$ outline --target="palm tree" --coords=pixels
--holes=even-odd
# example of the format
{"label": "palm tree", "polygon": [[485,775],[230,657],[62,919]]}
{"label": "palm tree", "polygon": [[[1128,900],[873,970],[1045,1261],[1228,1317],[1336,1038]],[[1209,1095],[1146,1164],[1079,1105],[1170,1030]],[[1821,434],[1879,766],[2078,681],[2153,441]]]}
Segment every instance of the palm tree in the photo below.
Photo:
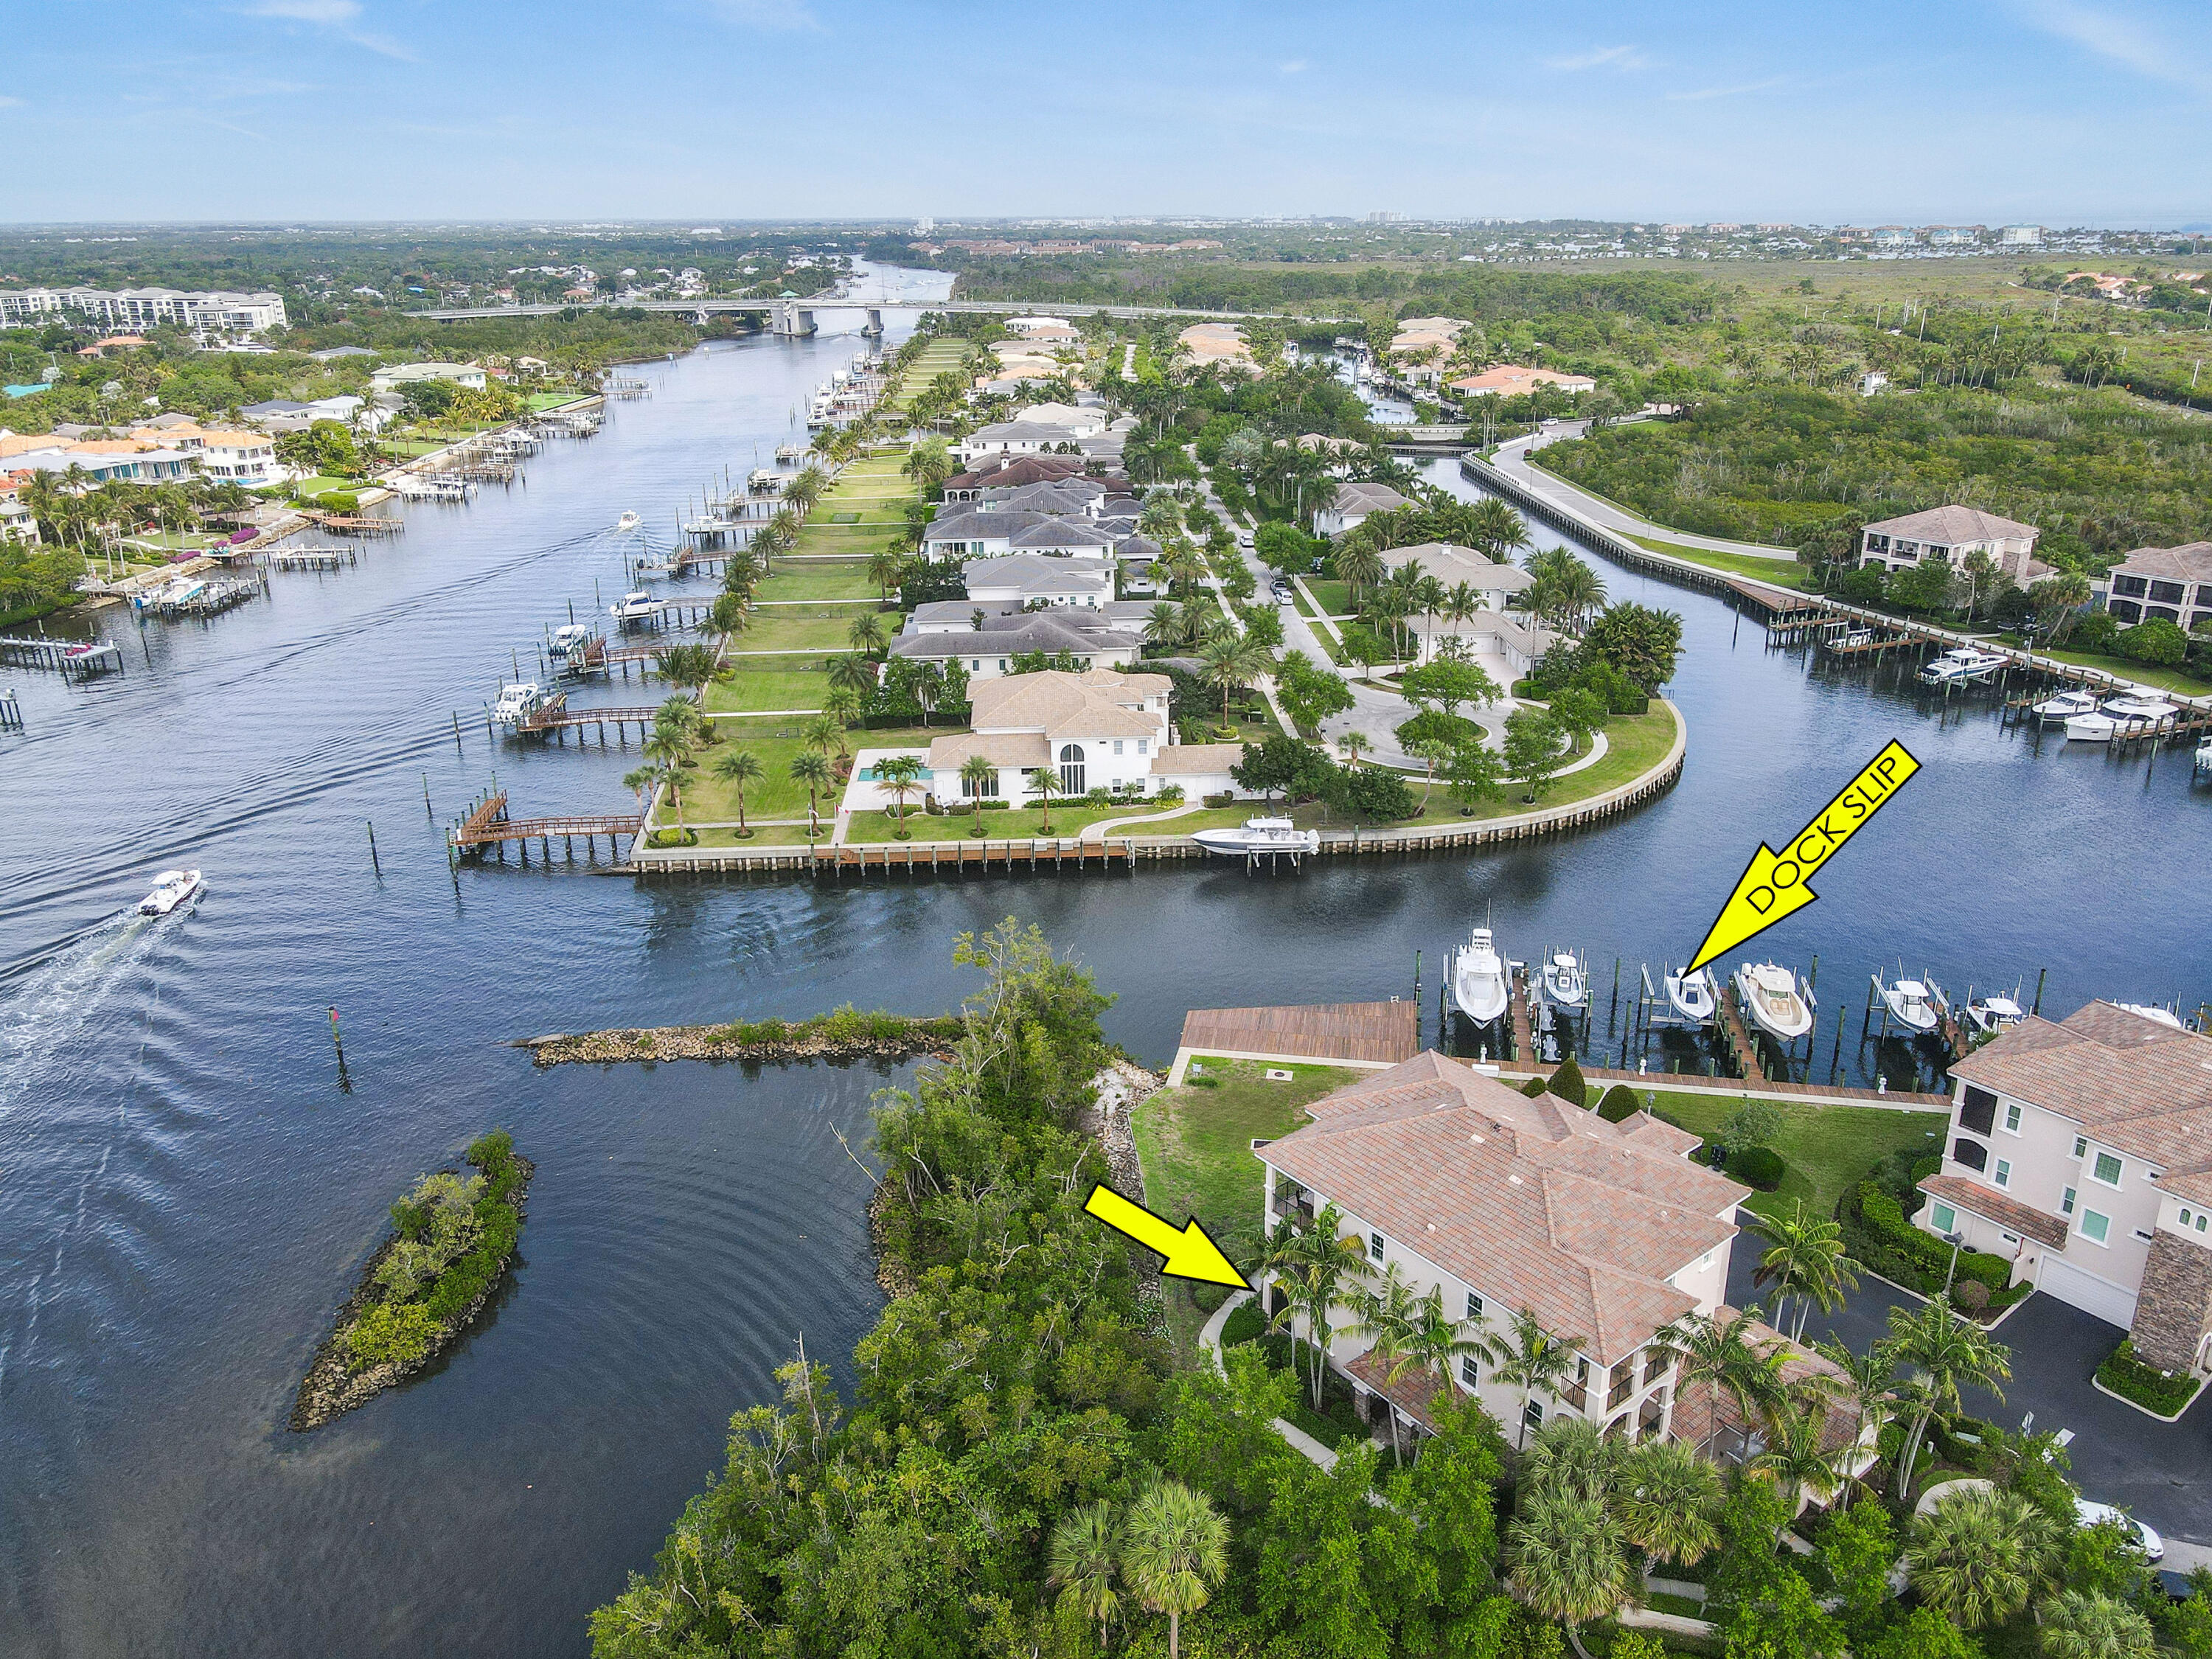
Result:
{"label": "palm tree", "polygon": [[1780,1298],[1794,1294],[1801,1300],[1792,1338],[1802,1342],[1805,1322],[1815,1303],[1824,1313],[1840,1304],[1844,1290],[1857,1287],[1856,1263],[1846,1255],[1840,1224],[1808,1211],[1802,1199],[1795,1201],[1789,1216],[1756,1216],[1753,1228],[1771,1242],[1754,1273],[1754,1283],[1763,1285],[1773,1280],[1778,1291],[1778,1326]]}
{"label": "palm tree", "polygon": [[1887,1341],[1875,1341],[1865,1353],[1857,1353],[1841,1343],[1815,1344],[1814,1350],[1834,1366],[1838,1374],[1828,1379],[1829,1393],[1838,1401],[1847,1401],[1855,1411],[1860,1436],[1876,1436],[1897,1405],[1891,1390],[1895,1370],[1893,1356]]}
{"label": "palm tree", "polygon": [[1603,1499],[1570,1491],[1545,1491],[1531,1495],[1509,1530],[1505,1553],[1513,1593],[1537,1614],[1565,1623],[1571,1638],[1577,1626],[1609,1613],[1632,1594],[1631,1571],[1620,1528]]}
{"label": "palm tree", "polygon": [[2017,1493],[1979,1486],[1944,1498],[1914,1524],[1903,1556],[1911,1585],[1921,1601],[1963,1629],[1970,1631],[2003,1622],[2025,1607],[2047,1582],[2049,1567],[2057,1547],[2057,1528],[2044,1512]]}
{"label": "palm tree", "polygon": [[709,606],[707,617],[708,627],[726,641],[740,634],[749,624],[750,619],[748,597],[744,593],[726,588]]}
{"label": "palm tree", "polygon": [[1898,1499],[1901,1504],[1908,1494],[1919,1446],[1929,1419],[1936,1411],[1958,1411],[1961,1386],[1976,1386],[2003,1398],[1996,1385],[2009,1377],[2009,1350],[1993,1341],[1981,1327],[1954,1313],[1947,1301],[1938,1297],[1914,1312],[1895,1306],[1888,1315],[1889,1340],[1894,1358],[1911,1374],[1914,1417],[1899,1461]]}
{"label": "palm tree", "polygon": [[1222,696],[1222,726],[1227,727],[1230,722],[1230,702],[1231,694],[1247,684],[1248,658],[1240,639],[1226,631],[1211,639],[1201,649],[1200,678],[1207,686],[1219,690]]}
{"label": "palm tree", "polygon": [[1556,1395],[1576,1364],[1583,1338],[1554,1339],[1544,1332],[1533,1310],[1524,1306],[1512,1317],[1502,1336],[1485,1341],[1483,1352],[1492,1368],[1493,1381],[1519,1389],[1523,1401],[1517,1445],[1526,1448],[1529,1407],[1538,1391]]}
{"label": "palm tree", "polygon": [[1616,1483],[1615,1509],[1627,1540],[1655,1559],[1668,1564],[1687,1564],[1698,1560],[1721,1545],[1722,1537],[1715,1518],[1722,1499],[1722,1486],[1718,1469],[1684,1441],[1645,1441],[1623,1458]]}
{"label": "palm tree", "polygon": [[975,833],[982,834],[981,808],[985,791],[990,787],[996,775],[997,769],[988,759],[981,754],[971,754],[961,764],[959,775],[963,786],[974,805]]}
{"label": "palm tree", "polygon": [[1325,1206],[1304,1231],[1280,1225],[1270,1240],[1261,1266],[1263,1279],[1272,1278],[1283,1291],[1285,1306],[1274,1316],[1274,1325],[1293,1329],[1299,1316],[1305,1319],[1310,1351],[1309,1390],[1315,1410],[1321,1408],[1328,1358],[1338,1329],[1333,1322],[1334,1307],[1343,1299],[1345,1281],[1365,1276],[1367,1258],[1358,1237],[1345,1233],[1342,1212],[1332,1203]]}
{"label": "palm tree", "polygon": [[1119,1609],[1120,1599],[1115,1587],[1121,1546],[1121,1528],[1113,1503],[1101,1500],[1068,1512],[1054,1528],[1047,1548],[1048,1583],[1073,1596],[1083,1615],[1098,1623],[1102,1649],[1106,1645],[1109,1621]]}
{"label": "palm tree", "polygon": [[881,612],[863,612],[855,617],[848,628],[848,642],[855,651],[866,654],[872,654],[883,651],[888,637]]}
{"label": "palm tree", "polygon": [[1484,1351],[1480,1329],[1468,1322],[1451,1320],[1443,1311],[1442,1288],[1434,1287],[1416,1303],[1404,1335],[1404,1347],[1410,1363],[1430,1375],[1441,1394],[1450,1387],[1455,1369],[1467,1358],[1480,1358]]}
{"label": "palm tree", "polygon": [[1383,579],[1384,565],[1376,550],[1364,540],[1346,543],[1339,550],[1334,562],[1337,573],[1348,585],[1355,599]]}
{"label": "palm tree", "polygon": [[1606,591],[1603,581],[1591,567],[1579,559],[1573,559],[1558,570],[1552,585],[1552,595],[1562,617],[1574,623],[1577,633],[1587,625],[1589,617],[1604,601]]}
{"label": "palm tree", "polygon": [[844,722],[834,714],[825,712],[809,720],[804,729],[804,740],[812,748],[825,755],[834,750],[841,759],[850,751]]}
{"label": "palm tree", "polygon": [[793,757],[788,766],[793,781],[805,785],[809,794],[810,836],[819,834],[818,809],[818,793],[833,781],[830,767],[824,755],[816,749],[807,748]]}
{"label": "palm tree", "polygon": [[688,729],[663,726],[658,720],[641,746],[641,755],[650,763],[662,769],[677,813],[678,831],[684,830],[681,768],[686,763],[696,743]]}
{"label": "palm tree", "polygon": [[1373,748],[1372,740],[1364,732],[1355,729],[1346,732],[1338,739],[1339,744],[1346,755],[1347,764],[1356,768],[1359,763],[1359,756]]}
{"label": "palm tree", "polygon": [[1164,600],[1154,604],[1148,613],[1142,636],[1146,645],[1156,647],[1171,647],[1181,644],[1188,635],[1188,622],[1185,607]]}
{"label": "palm tree", "polygon": [[1607,1438],[1596,1425],[1581,1416],[1564,1415],[1553,1419],[1538,1432],[1524,1459],[1519,1481],[1528,1492],[1565,1492],[1604,1501],[1611,1492],[1623,1442]]}
{"label": "palm tree", "polygon": [[832,690],[848,693],[857,698],[863,698],[876,687],[878,678],[877,665],[861,655],[844,654],[831,658],[828,669],[828,680]]}
{"label": "palm tree", "polygon": [[1226,1572],[1229,1525],[1206,1498],[1178,1481],[1163,1479],[1139,1496],[1131,1505],[1123,1528],[1121,1576],[1144,1607],[1169,1616],[1169,1659],[1179,1659],[1180,1617],[1202,1607]]}
{"label": "palm tree", "polygon": [[2155,1632],[2148,1620],[2136,1608],[2108,1595],[2066,1589],[2039,1604],[2039,1645],[2049,1659],[2154,1659],[2157,1650]]}
{"label": "palm tree", "polygon": [[942,664],[933,661],[925,661],[915,666],[912,684],[913,691],[921,712],[923,726],[927,727],[930,714],[942,699],[947,684],[946,670]]}
{"label": "palm tree", "polygon": [[1472,544],[1495,561],[1503,562],[1503,554],[1529,545],[1530,539],[1523,519],[1507,502],[1498,497],[1485,497],[1469,505],[1465,519],[1466,532]]}
{"label": "palm tree", "polygon": [[1778,1343],[1760,1349],[1750,1341],[1749,1327],[1760,1312],[1755,1303],[1751,1310],[1724,1324],[1707,1315],[1689,1314],[1662,1330],[1655,1340],[1655,1350],[1666,1359],[1680,1363],[1682,1375],[1676,1393],[1699,1382],[1733,1400],[1746,1429],[1780,1402],[1784,1392],[1780,1373],[1787,1358]]}
{"label": "palm tree", "polygon": [[877,762],[874,769],[877,780],[894,798],[896,811],[895,817],[902,831],[904,801],[920,787],[919,779],[923,768],[921,759],[911,755],[892,755]]}
{"label": "palm tree", "polygon": [[1769,1413],[1766,1449],[1751,1460],[1750,1469],[1774,1481],[1782,1490],[1790,1516],[1796,1516],[1802,1495],[1808,1492],[1814,1501],[1825,1503],[1844,1485],[1844,1451],[1823,1449],[1827,1407],[1816,1400],[1796,1410],[1785,1407]]}
{"label": "palm tree", "polygon": [[1052,798],[1061,791],[1061,782],[1057,769],[1049,766],[1028,769],[1026,775],[1031,791],[1040,798],[1043,810],[1042,833],[1051,834],[1049,811]]}
{"label": "palm tree", "polygon": [[671,782],[673,777],[672,770],[656,763],[649,762],[624,774],[623,786],[640,799],[645,811],[649,813],[663,786]]}
{"label": "palm tree", "polygon": [[886,599],[901,581],[907,561],[907,555],[896,542],[878,550],[870,558],[866,569],[868,580],[878,586]]}
{"label": "palm tree", "polygon": [[836,721],[841,727],[848,727],[858,723],[861,718],[863,705],[861,695],[848,688],[840,688],[831,691],[823,697],[823,714]]}
{"label": "palm tree", "polygon": [[1462,581],[1454,585],[1447,592],[1440,609],[1447,619],[1462,626],[1486,608],[1481,594],[1468,582]]}
{"label": "palm tree", "polygon": [[[1389,1266],[1377,1287],[1361,1291],[1354,1299],[1354,1322],[1344,1328],[1344,1335],[1368,1343],[1368,1356],[1382,1372],[1384,1382],[1393,1382],[1413,1364],[1410,1343],[1415,1326],[1418,1299],[1395,1263]],[[1389,1413],[1393,1454],[1399,1453],[1399,1411],[1386,1400]]]}
{"label": "palm tree", "polygon": [[732,785],[739,817],[738,834],[741,837],[749,836],[750,833],[745,823],[744,796],[747,789],[762,780],[765,772],[759,760],[750,750],[739,750],[721,756],[714,763],[711,769],[716,777]]}
{"label": "palm tree", "polygon": [[781,500],[792,505],[803,514],[810,510],[821,498],[828,484],[828,477],[817,467],[811,465],[792,477],[782,493]]}

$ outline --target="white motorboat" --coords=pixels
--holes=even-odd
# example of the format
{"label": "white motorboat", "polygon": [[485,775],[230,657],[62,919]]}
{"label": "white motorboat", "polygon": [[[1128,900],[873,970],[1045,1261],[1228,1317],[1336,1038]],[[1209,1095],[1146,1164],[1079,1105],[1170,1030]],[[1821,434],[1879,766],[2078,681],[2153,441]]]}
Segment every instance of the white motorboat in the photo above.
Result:
{"label": "white motorboat", "polygon": [[548,654],[557,659],[566,659],[574,654],[581,653],[596,636],[595,630],[588,625],[573,623],[556,628],[548,645]]}
{"label": "white motorboat", "polygon": [[2169,1009],[2154,1005],[2142,1005],[2118,1001],[2114,1006],[2157,1024],[2179,1030],[2189,1029],[2178,1015]]}
{"label": "white motorboat", "polygon": [[1950,648],[1924,665],[1916,677],[1921,684],[1932,686],[1983,679],[2005,665],[2009,659],[2003,654],[1972,647]]}
{"label": "white motorboat", "polygon": [[648,592],[635,590],[626,593],[609,608],[611,615],[619,622],[629,623],[659,618],[663,608],[663,602]]}
{"label": "white motorboat", "polygon": [[2097,713],[2070,717],[2064,722],[2068,740],[2105,741],[2113,737],[2149,731],[2162,721],[2180,713],[2178,706],[2159,698],[2125,694],[2105,699]]}
{"label": "white motorboat", "polygon": [[544,691],[534,681],[503,685],[492,710],[492,718],[499,724],[512,726],[517,725],[541,705],[544,700]]}
{"label": "white motorboat", "polygon": [[1666,973],[1662,983],[1670,1005],[1677,1016],[1700,1026],[1711,1023],[1717,1004],[1717,991],[1710,969],[1702,967],[1688,974]]}
{"label": "white motorboat", "polygon": [[158,875],[152,890],[138,905],[138,913],[143,915],[161,916],[169,915],[198,895],[204,884],[200,870],[168,870]]}
{"label": "white motorboat", "polygon": [[649,549],[630,564],[632,574],[635,579],[656,579],[673,576],[678,574],[678,566],[671,551],[659,549]]}
{"label": "white motorboat", "polygon": [[628,533],[639,528],[642,521],[641,517],[635,511],[625,511],[620,515],[615,526],[616,532],[619,533]]}
{"label": "white motorboat", "polygon": [[1814,1018],[1813,1002],[1792,970],[1773,963],[1755,964],[1745,963],[1733,977],[1741,1006],[1757,1025],[1785,1045],[1810,1032]]}
{"label": "white motorboat", "polygon": [[2085,690],[2075,690],[2062,692],[2033,705],[2031,711],[2045,721],[2062,720],[2077,716],[2094,714],[2098,708],[2098,699],[2094,694]]}
{"label": "white motorboat", "polygon": [[2195,752],[2193,767],[2197,770],[2212,770],[2212,738],[2207,738],[2200,743]]}
{"label": "white motorboat", "polygon": [[1547,1000],[1566,1010],[1580,1010],[1587,998],[1586,973],[1578,957],[1570,951],[1556,951],[1547,957],[1541,971],[1541,986]]}
{"label": "white motorboat", "polygon": [[1248,819],[1240,828],[1212,830],[1197,832],[1192,838],[1209,853],[1232,857],[1286,854],[1293,857],[1317,852],[1320,838],[1316,830],[1299,830],[1289,817],[1262,817]]}
{"label": "white motorboat", "polygon": [[1993,995],[1976,1000],[1969,1000],[1965,1011],[1966,1022],[1977,1037],[1992,1036],[2022,1022],[2027,1016],[2014,999],[2000,995]]}
{"label": "white motorboat", "polygon": [[1479,926],[1472,930],[1469,944],[1456,953],[1453,970],[1453,997],[1461,1013],[1480,1026],[1493,1024],[1504,1015],[1510,1002],[1505,966],[1496,948],[1491,928]]}
{"label": "white motorboat", "polygon": [[1929,987],[1921,981],[1902,977],[1885,986],[1877,972],[1872,977],[1874,988],[1892,1018],[1916,1035],[1933,1032],[1938,1024],[1939,1011]]}

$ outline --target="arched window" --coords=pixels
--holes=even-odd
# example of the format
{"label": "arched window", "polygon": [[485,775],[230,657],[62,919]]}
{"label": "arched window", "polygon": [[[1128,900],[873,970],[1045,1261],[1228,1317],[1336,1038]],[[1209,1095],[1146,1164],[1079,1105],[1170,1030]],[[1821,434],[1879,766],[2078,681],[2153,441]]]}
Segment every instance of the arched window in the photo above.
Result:
{"label": "arched window", "polygon": [[1085,753],[1081,746],[1073,744],[1062,745],[1059,756],[1060,788],[1067,795],[1079,795],[1087,793]]}
{"label": "arched window", "polygon": [[1961,1137],[1955,1140],[1953,1151],[1953,1158],[1956,1161],[1978,1171],[1986,1168],[1987,1151],[1977,1142]]}

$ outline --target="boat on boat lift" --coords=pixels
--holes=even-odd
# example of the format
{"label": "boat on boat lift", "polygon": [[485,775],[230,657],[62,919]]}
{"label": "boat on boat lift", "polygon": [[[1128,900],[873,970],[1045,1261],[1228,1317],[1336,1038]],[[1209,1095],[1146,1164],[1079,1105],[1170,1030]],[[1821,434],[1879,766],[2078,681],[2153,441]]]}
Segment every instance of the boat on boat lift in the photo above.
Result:
{"label": "boat on boat lift", "polygon": [[2180,713],[2178,706],[2163,699],[2130,693],[2105,699],[2097,713],[2070,717],[2064,723],[2069,741],[2106,741],[2115,735],[2130,735],[2150,731],[2160,722]]}
{"label": "boat on boat lift", "polygon": [[156,877],[153,889],[137,907],[139,915],[149,916],[166,916],[200,893],[204,885],[200,871],[190,869],[163,872]]}
{"label": "boat on boat lift", "polygon": [[509,726],[517,726],[544,702],[544,691],[535,682],[523,682],[503,686],[492,710],[492,718],[499,724]]}
{"label": "boat on boat lift", "polygon": [[2100,701],[2094,692],[2076,689],[2063,691],[2033,705],[2030,711],[2045,722],[2063,720],[2077,716],[2096,714]]}
{"label": "boat on boat lift", "polygon": [[1769,962],[1763,964],[1742,963],[1733,978],[1742,1008],[1758,1026],[1785,1046],[1811,1031],[1815,1018],[1814,998],[1793,970]]}
{"label": "boat on boat lift", "polygon": [[2027,1017],[2015,999],[2001,995],[1991,995],[1979,1000],[1970,1000],[1965,1009],[1965,1018],[1972,1033],[1978,1038],[1990,1037],[2021,1023]]}
{"label": "boat on boat lift", "polygon": [[1320,840],[1317,830],[1299,830],[1289,817],[1261,817],[1247,819],[1242,827],[1199,831],[1192,838],[1209,853],[1224,856],[1249,858],[1267,855],[1287,855],[1294,858],[1317,852]]}
{"label": "boat on boat lift", "polygon": [[1492,931],[1487,925],[1474,927],[1468,945],[1456,953],[1453,966],[1452,991],[1455,1004],[1464,1017],[1479,1026],[1495,1024],[1506,1012],[1510,1000],[1505,965],[1496,948]]}
{"label": "boat on boat lift", "polygon": [[1586,973],[1579,957],[1571,951],[1557,951],[1548,954],[1541,969],[1541,983],[1547,1000],[1568,1011],[1580,1011],[1588,998]]}
{"label": "boat on boat lift", "polygon": [[610,607],[610,613],[617,621],[626,623],[659,618],[663,610],[663,601],[644,590],[635,590],[626,593]]}
{"label": "boat on boat lift", "polygon": [[1923,665],[1916,677],[1922,684],[1933,686],[1984,679],[2007,665],[2009,659],[2005,654],[1972,647],[1960,647],[1949,649]]}
{"label": "boat on boat lift", "polygon": [[1702,967],[1686,974],[1664,973],[1662,983],[1670,1006],[1678,1017],[1700,1027],[1711,1023],[1717,1006],[1717,994],[1710,968]]}
{"label": "boat on boat lift", "polygon": [[598,635],[596,630],[588,624],[572,623],[562,626],[555,630],[547,646],[547,654],[556,659],[565,659],[573,654],[580,654]]}
{"label": "boat on boat lift", "polygon": [[1892,1018],[1916,1036],[1932,1033],[1939,1024],[1939,1007],[1931,987],[1922,981],[1901,977],[1886,985],[1878,972],[1871,975],[1873,988]]}

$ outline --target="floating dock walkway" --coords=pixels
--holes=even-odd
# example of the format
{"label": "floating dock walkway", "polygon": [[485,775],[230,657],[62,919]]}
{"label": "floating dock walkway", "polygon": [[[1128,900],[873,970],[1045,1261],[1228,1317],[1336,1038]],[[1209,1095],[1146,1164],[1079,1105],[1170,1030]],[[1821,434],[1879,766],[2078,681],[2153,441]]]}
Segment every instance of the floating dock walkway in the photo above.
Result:
{"label": "floating dock walkway", "polygon": [[47,669],[81,679],[109,672],[121,672],[124,654],[118,646],[104,641],[90,642],[39,638],[0,636],[0,660],[27,666]]}

